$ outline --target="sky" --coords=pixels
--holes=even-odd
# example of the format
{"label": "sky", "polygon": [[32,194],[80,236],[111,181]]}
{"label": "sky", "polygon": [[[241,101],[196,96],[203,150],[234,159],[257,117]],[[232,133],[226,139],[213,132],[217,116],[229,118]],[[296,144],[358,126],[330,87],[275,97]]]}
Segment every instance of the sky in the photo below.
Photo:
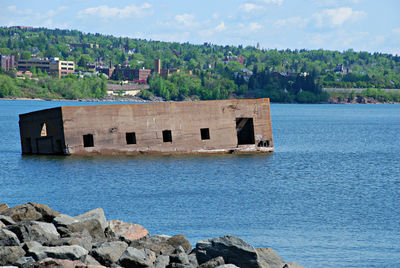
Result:
{"label": "sky", "polygon": [[349,50],[388,53],[400,55],[400,0],[307,0],[200,0],[195,1],[185,0],[95,0],[0,0],[0,26],[12,26],[16,25],[79,30],[88,33],[97,33],[134,38],[196,44],[207,42],[220,45],[231,45],[256,46],[258,42],[263,49],[325,49],[342,51]]}

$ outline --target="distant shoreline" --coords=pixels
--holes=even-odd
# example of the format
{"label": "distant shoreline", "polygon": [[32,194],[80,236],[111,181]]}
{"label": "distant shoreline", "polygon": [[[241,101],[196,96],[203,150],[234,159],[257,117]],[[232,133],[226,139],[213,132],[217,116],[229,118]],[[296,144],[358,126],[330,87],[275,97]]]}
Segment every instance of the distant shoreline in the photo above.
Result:
{"label": "distant shoreline", "polygon": [[[57,101],[64,102],[62,101],[81,102],[136,102],[140,103],[145,102],[165,102],[160,98],[152,100],[146,100],[136,97],[111,97],[109,98],[104,98],[100,99],[96,98],[82,99],[56,99],[34,98],[0,98],[0,101],[5,100],[14,100],[37,101]],[[270,103],[277,104],[400,104],[400,102],[383,102],[377,101],[373,99],[368,99],[364,102],[357,102],[353,100],[349,101],[350,100],[343,100],[331,99],[327,102],[319,103],[292,103],[272,102]]]}

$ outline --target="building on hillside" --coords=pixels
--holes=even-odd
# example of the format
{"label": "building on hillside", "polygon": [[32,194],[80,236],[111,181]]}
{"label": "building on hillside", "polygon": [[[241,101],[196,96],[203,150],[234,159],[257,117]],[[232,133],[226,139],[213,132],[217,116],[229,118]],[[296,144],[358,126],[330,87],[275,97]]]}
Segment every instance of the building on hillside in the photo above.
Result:
{"label": "building on hillside", "polygon": [[75,71],[75,65],[73,61],[63,61],[57,60],[55,61],[51,61],[50,64],[50,74],[55,75],[57,75],[60,79],[60,77],[65,76],[69,74],[73,74]]}
{"label": "building on hillside", "polygon": [[223,63],[227,64],[227,63],[236,61],[240,63],[242,66],[244,63],[244,57],[242,56],[224,56],[226,57],[222,60],[223,62]]}
{"label": "building on hillside", "polygon": [[19,122],[22,154],[62,154],[66,155],[121,154],[165,153],[169,154],[186,153],[234,153],[273,152],[273,144],[269,99],[234,99],[228,100],[149,103],[59,107],[19,115]]}
{"label": "building on hillside", "polygon": [[347,66],[347,68],[343,65],[345,64],[339,64],[335,67],[334,72],[339,73],[346,74],[350,73],[350,70]]}
{"label": "building on hillside", "polygon": [[179,73],[180,71],[180,69],[161,69],[160,75],[165,79],[167,77],[173,74],[174,73]]}
{"label": "building on hillside", "polygon": [[160,76],[161,70],[161,59],[155,59],[154,62],[155,66],[154,67],[154,73],[159,74]]}
{"label": "building on hillside", "polygon": [[97,67],[96,70],[100,73],[102,73],[108,76],[108,78],[111,78],[112,74],[113,75],[115,68],[106,67],[100,66],[102,67]]}
{"label": "building on hillside", "polygon": [[6,71],[8,71],[15,68],[15,59],[14,55],[1,55],[0,53],[0,67],[4,69]]}
{"label": "building on hillside", "polygon": [[121,75],[124,80],[135,81],[133,80],[147,81],[148,76],[150,76],[151,72],[151,70],[149,69],[143,69],[145,68],[139,69],[123,68],[119,68],[114,70],[115,75]]}
{"label": "building on hillside", "polygon": [[10,26],[9,28],[13,29],[26,30],[31,30],[35,29],[35,27],[27,26]]}
{"label": "building on hillside", "polygon": [[77,47],[86,48],[99,48],[99,45],[98,44],[86,43],[73,43],[69,44],[69,45],[71,49],[74,48],[79,48]]}
{"label": "building on hillside", "polygon": [[176,73],[180,72],[180,69],[161,69],[161,59],[155,59],[154,73],[155,73],[163,77],[164,79],[174,73]]}
{"label": "building on hillside", "polygon": [[69,74],[73,74],[75,71],[75,65],[73,61],[62,61],[57,58],[49,58],[51,59],[43,58],[38,58],[40,59],[22,60],[17,61],[17,67],[18,71],[30,71],[32,67],[33,67],[51,75],[55,75],[60,78],[61,77]]}

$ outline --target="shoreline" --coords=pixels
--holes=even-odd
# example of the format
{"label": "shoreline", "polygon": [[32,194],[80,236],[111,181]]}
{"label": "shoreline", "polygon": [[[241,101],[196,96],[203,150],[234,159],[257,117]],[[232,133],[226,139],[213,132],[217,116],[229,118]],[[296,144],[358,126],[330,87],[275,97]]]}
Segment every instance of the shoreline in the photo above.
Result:
{"label": "shoreline", "polygon": [[[74,102],[135,102],[139,103],[154,102],[168,102],[159,97],[156,97],[152,100],[147,100],[137,97],[113,97],[98,99],[99,98],[79,99],[55,99],[35,98],[31,98],[8,97],[4,98],[0,98],[0,101],[5,100],[13,100],[36,101],[56,101],[65,102],[69,101]],[[400,104],[400,102],[382,102],[370,99],[362,101],[363,102],[358,102],[354,100],[346,100],[348,101],[334,99],[330,99],[328,102],[314,103],[300,103],[292,102],[288,103],[280,102],[271,102],[271,104]],[[182,101],[187,101],[186,99]]]}
{"label": "shoreline", "polygon": [[165,268],[169,267],[198,268],[305,268],[295,262],[285,262],[271,247],[255,248],[239,237],[228,235],[198,241],[194,247],[183,234],[171,236],[167,235],[150,235],[148,230],[141,225],[115,220],[106,220],[103,209],[97,208],[77,216],[71,216],[54,211],[47,205],[30,202],[26,204],[10,207],[4,203],[0,203],[0,265],[11,265],[21,267],[112,267],[144,267]]}

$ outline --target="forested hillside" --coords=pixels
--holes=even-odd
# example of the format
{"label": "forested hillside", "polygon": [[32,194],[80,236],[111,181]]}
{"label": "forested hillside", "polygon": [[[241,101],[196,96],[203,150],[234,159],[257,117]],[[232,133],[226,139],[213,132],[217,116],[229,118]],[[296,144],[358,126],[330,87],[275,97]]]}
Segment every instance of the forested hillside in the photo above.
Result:
{"label": "forested hillside", "polygon": [[[163,97],[167,100],[198,99],[216,99],[252,97],[270,97],[272,101],[283,102],[323,102],[328,100],[329,94],[321,90],[325,87],[352,88],[400,88],[400,56],[380,53],[356,52],[350,49],[344,52],[321,50],[259,50],[254,47],[230,46],[221,46],[210,44],[195,45],[187,43],[174,43],[115,37],[107,35],[84,33],[74,30],[26,29],[0,28],[0,55],[15,55],[16,59],[29,59],[35,57],[58,57],[65,60],[73,60],[77,65],[78,72],[87,70],[88,64],[100,61],[108,65],[117,66],[125,66],[129,63],[130,68],[141,68],[154,69],[154,59],[161,58],[163,68],[178,68],[182,72],[173,74],[165,80],[155,74],[149,79],[150,89],[142,93],[145,98],[152,94]],[[99,77],[87,78],[67,77],[58,82],[44,74],[37,74],[38,80],[22,82],[16,80],[11,72],[0,74],[0,97],[15,96],[32,96],[36,94],[63,98],[102,97],[106,92],[104,78]],[[92,48],[70,47],[70,43],[99,44]],[[398,94],[388,94],[389,100],[400,101]]]}

